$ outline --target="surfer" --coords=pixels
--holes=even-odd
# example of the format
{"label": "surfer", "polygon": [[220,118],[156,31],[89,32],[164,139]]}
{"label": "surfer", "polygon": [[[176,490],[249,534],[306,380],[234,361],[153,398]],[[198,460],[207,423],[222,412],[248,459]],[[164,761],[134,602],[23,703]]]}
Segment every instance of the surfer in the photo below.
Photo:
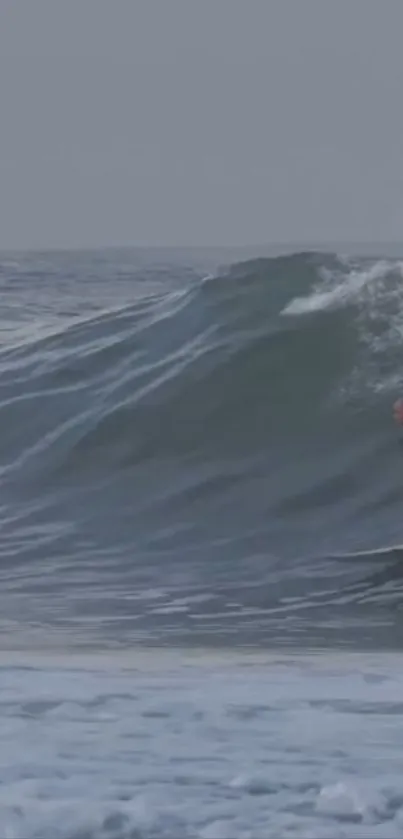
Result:
{"label": "surfer", "polygon": [[399,398],[394,404],[393,409],[393,415],[395,420],[398,424],[403,425],[403,398]]}

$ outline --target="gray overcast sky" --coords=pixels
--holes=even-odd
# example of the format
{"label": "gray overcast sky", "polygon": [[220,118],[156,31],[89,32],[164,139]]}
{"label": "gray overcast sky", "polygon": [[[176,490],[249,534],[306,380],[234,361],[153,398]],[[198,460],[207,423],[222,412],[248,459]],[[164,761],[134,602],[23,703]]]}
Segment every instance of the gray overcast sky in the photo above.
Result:
{"label": "gray overcast sky", "polygon": [[99,0],[0,0],[0,247],[64,247],[127,244],[239,244],[311,240],[401,240],[403,228],[403,0]]}

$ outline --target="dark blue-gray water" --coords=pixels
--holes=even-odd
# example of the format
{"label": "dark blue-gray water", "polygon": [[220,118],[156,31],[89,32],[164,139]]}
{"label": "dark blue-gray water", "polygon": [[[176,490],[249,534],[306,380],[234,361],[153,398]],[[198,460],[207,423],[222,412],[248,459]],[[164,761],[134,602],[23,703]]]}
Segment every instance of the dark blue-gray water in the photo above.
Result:
{"label": "dark blue-gray water", "polygon": [[209,251],[108,251],[96,253],[6,254],[0,259],[0,736],[0,836],[17,839],[394,839],[403,836],[402,734],[403,526],[403,439],[392,418],[392,405],[403,389],[403,265],[397,249],[369,256],[295,251],[285,256],[253,258]]}
{"label": "dark blue-gray water", "polygon": [[390,410],[403,385],[403,264],[396,255],[342,257],[330,252],[301,252],[220,264],[221,254],[166,251],[110,251],[94,253],[7,254],[0,262],[0,620],[2,647],[54,643],[104,647],[129,644],[265,646],[332,643],[369,648],[400,645],[403,639],[403,444]]}

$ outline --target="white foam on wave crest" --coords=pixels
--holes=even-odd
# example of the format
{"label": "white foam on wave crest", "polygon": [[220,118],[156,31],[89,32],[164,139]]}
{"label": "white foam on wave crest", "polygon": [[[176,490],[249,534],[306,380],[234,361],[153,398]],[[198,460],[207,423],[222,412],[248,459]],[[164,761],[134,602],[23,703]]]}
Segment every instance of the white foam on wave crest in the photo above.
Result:
{"label": "white foam on wave crest", "polygon": [[403,376],[400,355],[403,338],[403,261],[385,259],[363,264],[340,262],[337,270],[319,270],[319,280],[306,296],[296,297],[287,304],[281,312],[281,316],[304,317],[317,313],[355,306],[348,326],[355,329],[357,344],[357,355],[353,358],[351,371],[343,383],[339,383],[337,397],[343,401],[366,394],[378,395],[384,393],[395,395],[399,393],[403,383]]}
{"label": "white foam on wave crest", "polygon": [[391,272],[398,273],[403,279],[403,262],[393,262],[389,260],[380,260],[369,266],[361,269],[355,268],[344,273],[322,272],[321,281],[309,295],[294,298],[282,311],[281,315],[295,316],[308,314],[329,309],[341,307],[354,301],[359,298],[364,290],[370,289],[371,285],[385,279]]}
{"label": "white foam on wave crest", "polygon": [[90,663],[76,659],[34,661],[33,656],[10,665],[11,656],[0,661],[0,835],[12,839],[190,839],[269,839],[273,837],[400,837],[402,828],[403,786],[401,776],[403,685],[401,656],[338,655],[328,651],[326,656],[281,654],[268,656],[249,653],[175,656],[152,651],[139,657],[135,654],[93,657]]}

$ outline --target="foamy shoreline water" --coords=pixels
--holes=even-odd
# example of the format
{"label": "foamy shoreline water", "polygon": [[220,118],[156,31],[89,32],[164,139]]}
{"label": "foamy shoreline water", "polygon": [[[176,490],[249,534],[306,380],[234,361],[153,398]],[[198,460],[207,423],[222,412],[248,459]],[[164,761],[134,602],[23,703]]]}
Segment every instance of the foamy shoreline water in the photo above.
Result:
{"label": "foamy shoreline water", "polygon": [[110,839],[156,839],[160,837],[212,839],[265,839],[269,837],[393,837],[403,835],[403,784],[401,777],[403,690],[403,659],[400,655],[347,654],[329,650],[324,654],[263,653],[135,650],[123,653],[91,654],[2,653],[0,657],[0,834],[9,839]]}

